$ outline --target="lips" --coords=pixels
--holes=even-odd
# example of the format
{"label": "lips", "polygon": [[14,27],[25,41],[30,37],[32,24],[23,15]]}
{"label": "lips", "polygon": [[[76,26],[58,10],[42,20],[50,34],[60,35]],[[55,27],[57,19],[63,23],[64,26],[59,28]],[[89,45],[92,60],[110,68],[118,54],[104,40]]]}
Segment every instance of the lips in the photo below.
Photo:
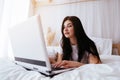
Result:
{"label": "lips", "polygon": [[64,33],[65,36],[68,37],[70,36],[69,32]]}
{"label": "lips", "polygon": [[69,33],[65,33],[65,35],[69,35]]}
{"label": "lips", "polygon": [[64,34],[69,34],[69,32],[65,32]]}

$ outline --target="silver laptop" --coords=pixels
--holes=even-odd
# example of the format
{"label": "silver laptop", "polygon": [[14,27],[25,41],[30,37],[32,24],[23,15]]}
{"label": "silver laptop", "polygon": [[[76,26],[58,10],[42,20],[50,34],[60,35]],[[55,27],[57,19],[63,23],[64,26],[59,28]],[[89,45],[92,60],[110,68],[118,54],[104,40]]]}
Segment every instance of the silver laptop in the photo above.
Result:
{"label": "silver laptop", "polygon": [[22,23],[10,28],[9,31],[10,41],[11,41],[13,53],[14,53],[15,61],[17,64],[22,66],[26,68],[31,70],[35,70],[40,72],[44,74],[49,76],[60,73],[66,71],[71,70],[74,68],[69,69],[57,70],[52,70],[52,69],[48,56],[47,52],[44,38],[43,31],[41,23],[40,17],[41,16],[37,15],[35,16],[34,16],[30,18],[26,21]]}

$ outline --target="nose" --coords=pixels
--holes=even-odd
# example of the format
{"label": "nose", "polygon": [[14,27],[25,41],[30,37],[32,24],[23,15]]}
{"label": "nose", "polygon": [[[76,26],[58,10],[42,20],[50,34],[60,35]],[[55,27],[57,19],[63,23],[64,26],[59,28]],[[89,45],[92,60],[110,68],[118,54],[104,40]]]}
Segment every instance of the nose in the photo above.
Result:
{"label": "nose", "polygon": [[66,27],[64,27],[64,30],[67,31],[69,29]]}

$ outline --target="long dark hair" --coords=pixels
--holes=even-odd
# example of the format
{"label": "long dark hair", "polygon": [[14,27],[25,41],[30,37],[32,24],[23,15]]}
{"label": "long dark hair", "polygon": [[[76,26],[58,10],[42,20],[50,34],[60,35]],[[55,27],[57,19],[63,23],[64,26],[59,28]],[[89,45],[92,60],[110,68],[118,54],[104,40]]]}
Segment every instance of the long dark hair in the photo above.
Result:
{"label": "long dark hair", "polygon": [[68,16],[66,17],[65,17],[62,23],[62,28],[61,29],[62,35],[61,44],[63,51],[63,60],[72,60],[72,49],[69,38],[66,38],[63,32],[64,28],[64,23],[66,20],[70,20],[72,23],[74,28],[74,32],[77,40],[78,54],[78,61],[80,62],[85,52],[87,51],[87,52],[92,54],[98,57],[99,61],[100,59],[100,58],[95,44],[86,34],[84,30],[81,22],[79,18],[75,16]]}

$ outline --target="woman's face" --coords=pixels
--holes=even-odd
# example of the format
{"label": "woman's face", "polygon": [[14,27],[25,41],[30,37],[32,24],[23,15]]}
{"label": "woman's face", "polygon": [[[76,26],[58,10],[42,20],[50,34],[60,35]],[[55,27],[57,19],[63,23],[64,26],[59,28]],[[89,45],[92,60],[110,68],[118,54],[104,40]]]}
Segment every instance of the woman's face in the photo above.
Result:
{"label": "woman's face", "polygon": [[66,38],[70,38],[74,37],[74,28],[72,22],[70,20],[66,20],[64,23],[64,27],[63,32]]}

